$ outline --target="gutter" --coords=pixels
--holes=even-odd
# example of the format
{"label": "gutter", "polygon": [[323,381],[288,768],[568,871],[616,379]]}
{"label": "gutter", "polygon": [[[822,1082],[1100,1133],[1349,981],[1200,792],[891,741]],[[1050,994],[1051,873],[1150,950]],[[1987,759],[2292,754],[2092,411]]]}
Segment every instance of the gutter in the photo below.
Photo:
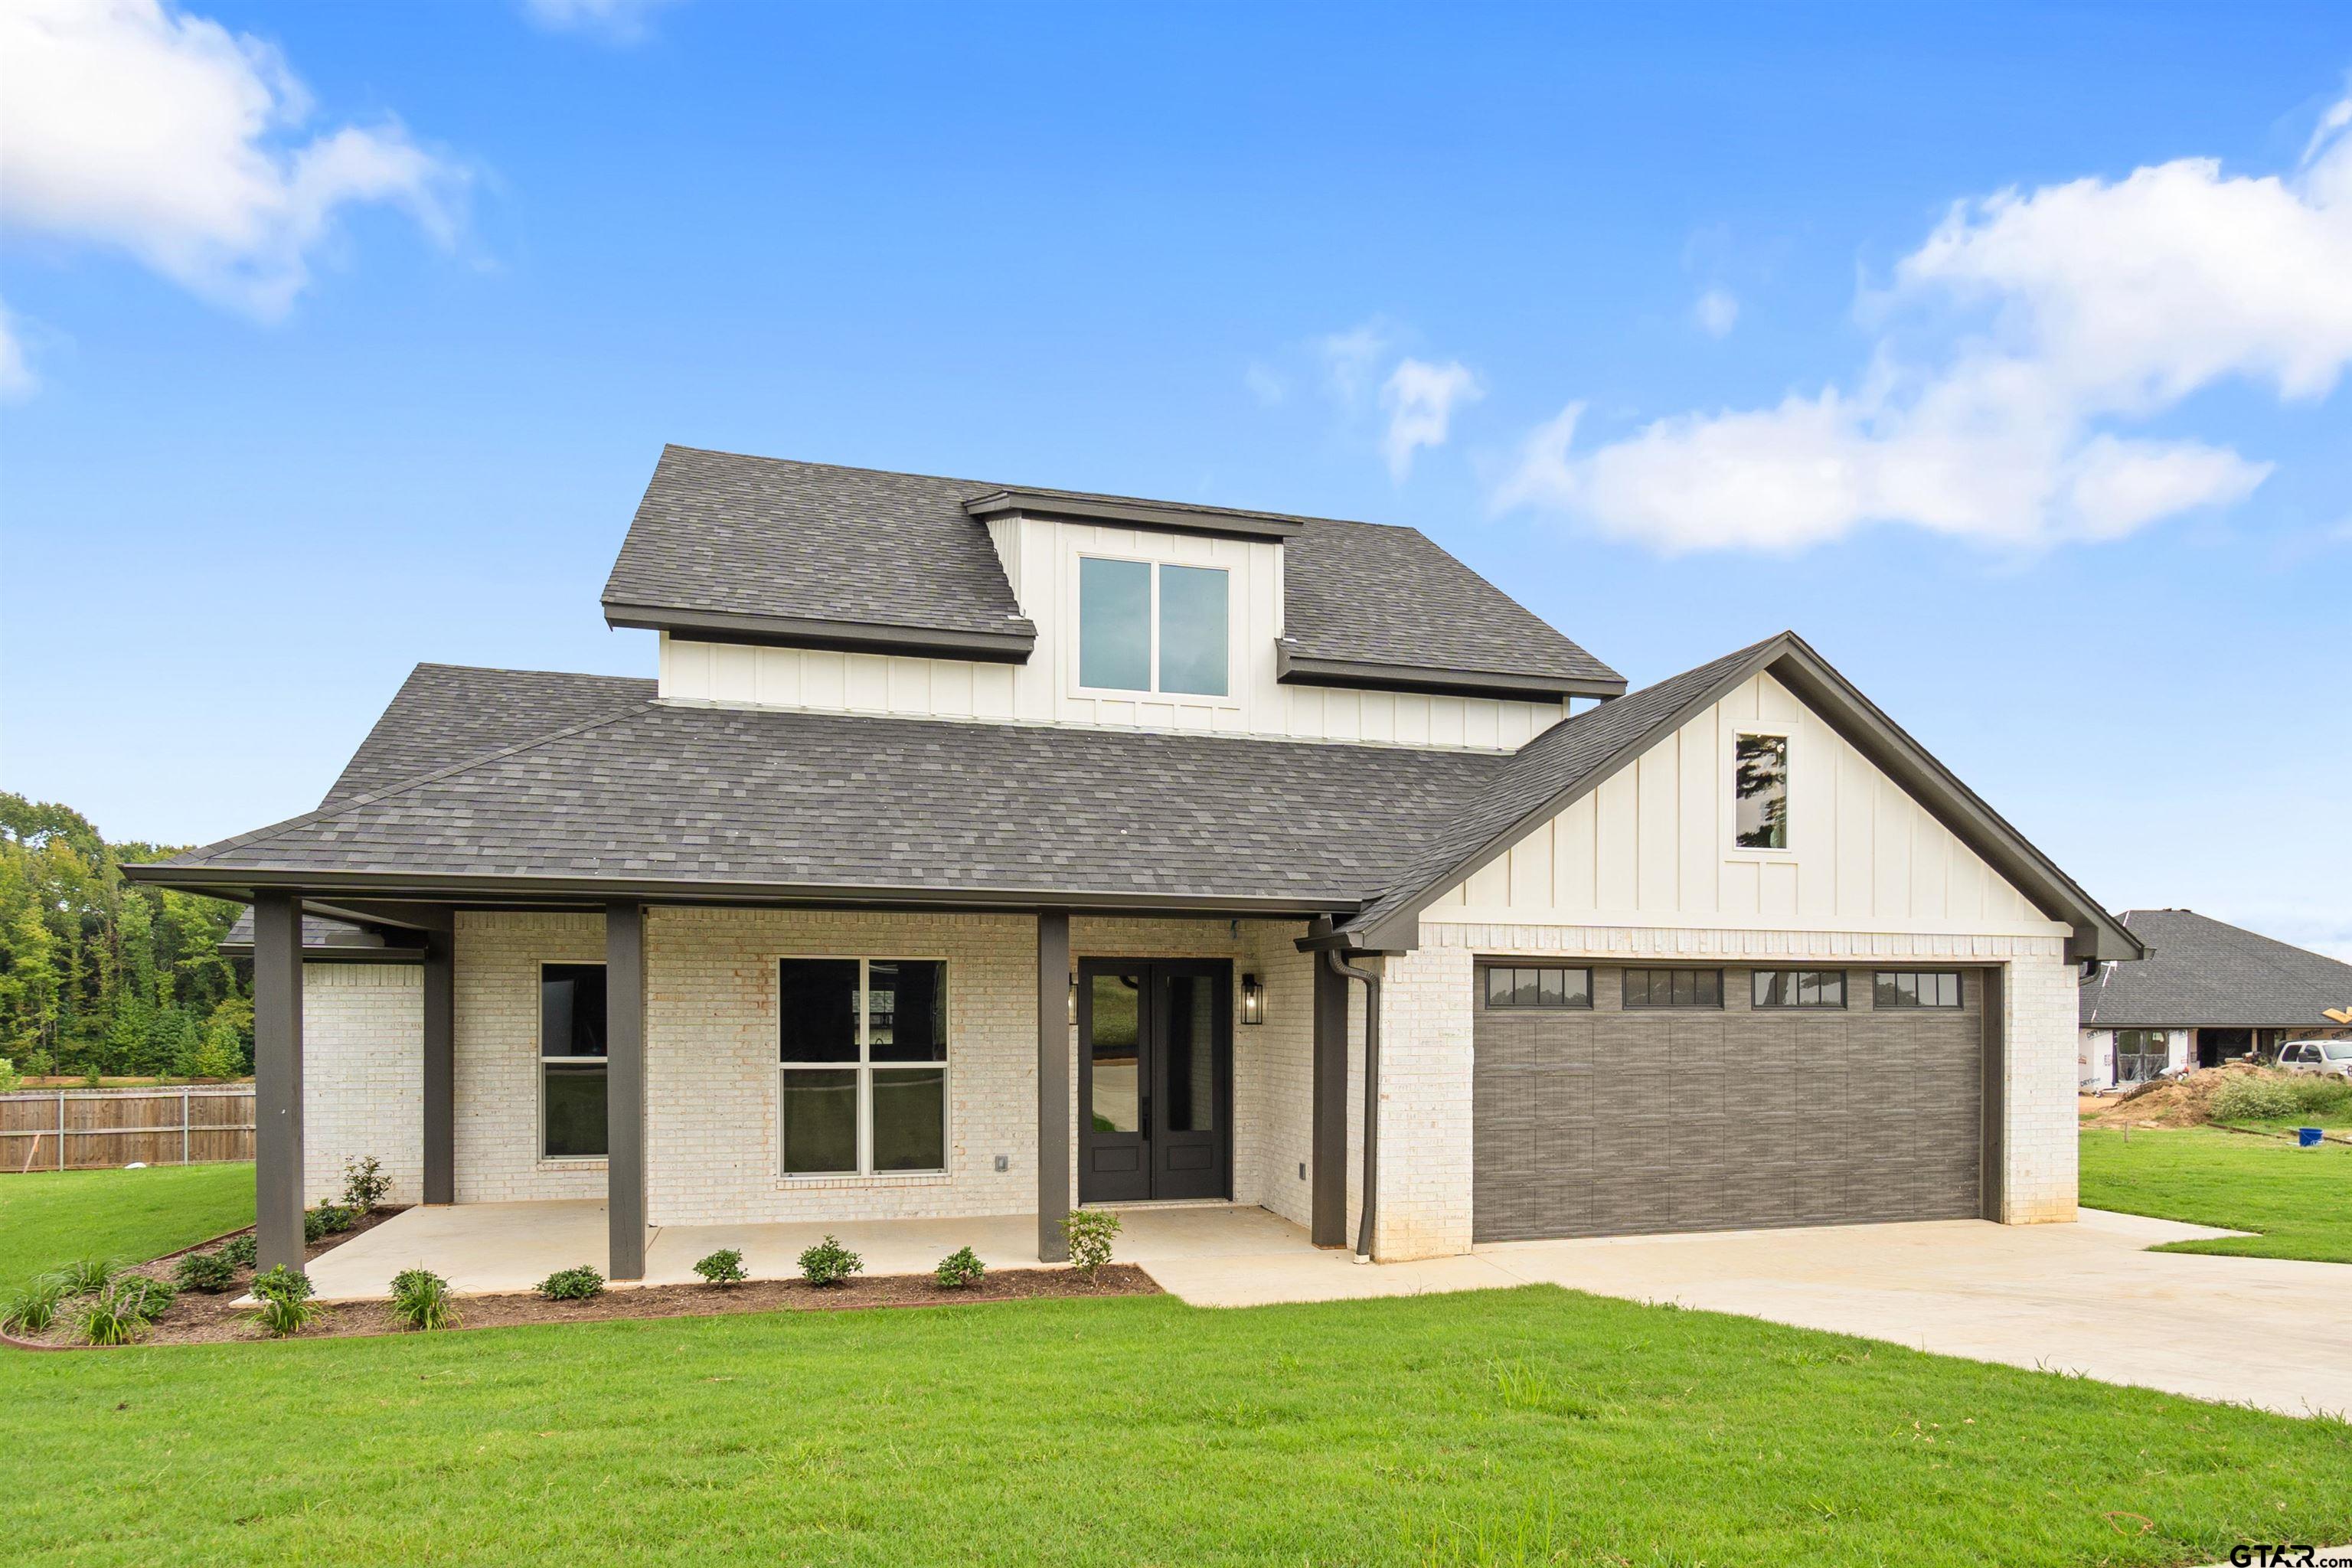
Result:
{"label": "gutter", "polygon": [[1326,949],[1323,955],[1329,969],[1339,976],[1363,981],[1367,989],[1367,1012],[1365,1032],[1365,1099],[1360,1217],[1354,1263],[1370,1264],[1377,1201],[1379,1039],[1381,977],[1378,972],[1346,963],[1337,951]]}

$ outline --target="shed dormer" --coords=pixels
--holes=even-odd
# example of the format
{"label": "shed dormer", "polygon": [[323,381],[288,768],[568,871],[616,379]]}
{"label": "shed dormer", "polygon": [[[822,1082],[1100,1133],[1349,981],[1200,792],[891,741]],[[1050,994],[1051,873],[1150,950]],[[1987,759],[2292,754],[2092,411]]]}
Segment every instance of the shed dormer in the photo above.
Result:
{"label": "shed dormer", "polygon": [[1571,698],[1615,696],[1623,679],[1413,530],[1274,513],[788,462],[667,447],[604,592],[607,623],[662,632],[661,694],[670,700],[1502,749],[1515,748],[1565,715]]}

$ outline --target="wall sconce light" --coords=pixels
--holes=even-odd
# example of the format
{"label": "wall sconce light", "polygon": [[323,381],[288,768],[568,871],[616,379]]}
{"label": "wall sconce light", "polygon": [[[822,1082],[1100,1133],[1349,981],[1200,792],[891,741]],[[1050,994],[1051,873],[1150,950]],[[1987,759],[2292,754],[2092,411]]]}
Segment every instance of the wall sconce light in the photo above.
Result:
{"label": "wall sconce light", "polygon": [[1067,1024],[1075,1027],[1078,1022],[1077,1010],[1078,983],[1074,975],[1069,984],[1067,998]]}
{"label": "wall sconce light", "polygon": [[1265,1022],[1265,991],[1259,977],[1254,973],[1244,973],[1242,978],[1241,1005],[1241,1023],[1251,1026],[1261,1025]]}

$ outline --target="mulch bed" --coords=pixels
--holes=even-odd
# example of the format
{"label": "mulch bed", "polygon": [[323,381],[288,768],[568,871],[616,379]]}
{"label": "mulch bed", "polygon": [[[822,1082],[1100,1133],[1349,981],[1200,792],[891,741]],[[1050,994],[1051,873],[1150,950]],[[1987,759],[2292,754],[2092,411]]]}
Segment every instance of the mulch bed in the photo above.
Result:
{"label": "mulch bed", "polygon": [[[457,1297],[460,1330],[557,1322],[696,1317],[787,1310],[833,1310],[931,1306],[1056,1298],[1093,1298],[1158,1294],[1160,1289],[1139,1267],[1112,1263],[1087,1279],[1070,1269],[1010,1269],[992,1271],[968,1289],[944,1289],[929,1274],[858,1278],[824,1289],[799,1280],[760,1280],[722,1288],[702,1284],[613,1288],[587,1301],[550,1301],[532,1292]],[[248,1291],[252,1271],[240,1269],[229,1289],[215,1296],[183,1290],[141,1342],[148,1345],[268,1341],[251,1309],[229,1305]],[[383,1301],[326,1305],[315,1324],[297,1337],[305,1340],[400,1333]],[[0,1335],[9,1344],[28,1349],[86,1349],[73,1322],[75,1302],[68,1300],[49,1331],[32,1336]],[[323,1238],[305,1248],[311,1259],[399,1212],[383,1209],[344,1234]],[[169,1279],[180,1253],[125,1271]]]}

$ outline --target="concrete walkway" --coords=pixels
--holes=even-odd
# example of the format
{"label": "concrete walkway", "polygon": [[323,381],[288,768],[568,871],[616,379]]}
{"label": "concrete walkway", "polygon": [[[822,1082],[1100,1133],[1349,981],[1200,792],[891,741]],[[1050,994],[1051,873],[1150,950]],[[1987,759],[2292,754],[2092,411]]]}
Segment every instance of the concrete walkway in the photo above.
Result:
{"label": "concrete walkway", "polygon": [[[2341,1332],[2351,1271],[2344,1265],[2147,1252],[2162,1242],[2231,1233],[2087,1210],[2079,1224],[2016,1227],[1966,1221],[1487,1245],[1464,1256],[1369,1267],[1311,1247],[1300,1228],[1259,1208],[1210,1205],[1122,1208],[1118,1257],[1141,1266],[1167,1290],[1196,1307],[1227,1307],[1423,1294],[1543,1283],[1636,1300],[1663,1301],[1884,1340],[1938,1353],[2071,1373],[2299,1415],[2352,1411],[2352,1342]],[[399,1268],[428,1266],[465,1294],[527,1289],[555,1268],[605,1260],[605,1214],[600,1201],[415,1208],[316,1259],[310,1271],[322,1300],[380,1299]],[[991,1268],[1034,1267],[1034,1218],[1022,1214],[962,1219],[659,1227],[650,1240],[646,1284],[689,1283],[693,1261],[724,1246],[739,1248],[754,1278],[793,1277],[798,1252],[829,1230],[864,1258],[868,1274],[928,1272],[947,1252],[970,1245]]]}

